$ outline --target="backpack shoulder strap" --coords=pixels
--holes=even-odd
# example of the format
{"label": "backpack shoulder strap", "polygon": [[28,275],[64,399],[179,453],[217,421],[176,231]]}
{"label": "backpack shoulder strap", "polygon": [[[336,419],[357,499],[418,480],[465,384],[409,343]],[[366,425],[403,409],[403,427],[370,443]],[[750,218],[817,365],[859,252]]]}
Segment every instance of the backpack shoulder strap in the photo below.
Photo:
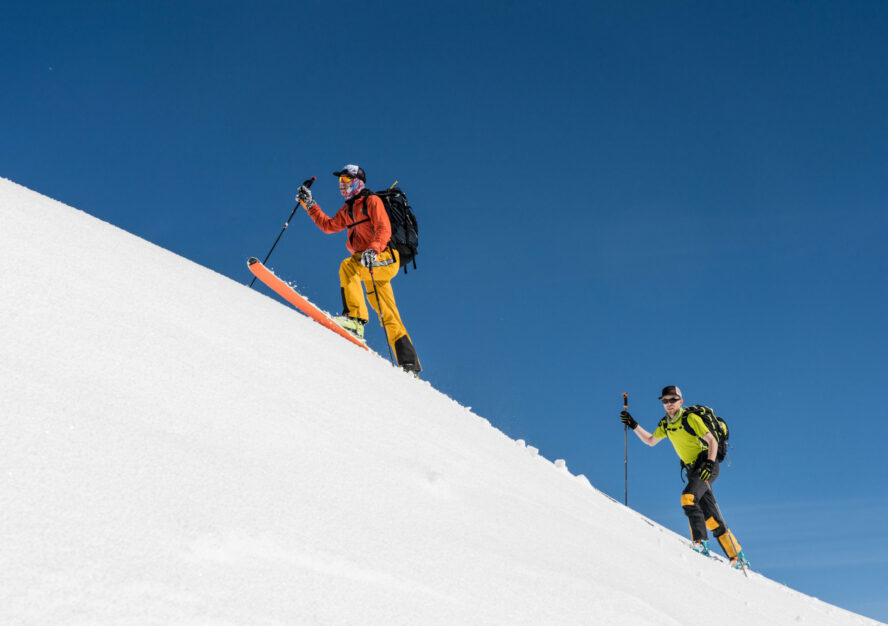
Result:
{"label": "backpack shoulder strap", "polygon": [[[352,223],[348,224],[347,228],[352,228],[362,223],[370,221],[367,206],[367,197],[375,194],[366,189],[365,188],[361,193],[346,201],[347,207],[348,205],[349,218]],[[366,219],[355,221],[354,214],[354,204],[358,198],[365,198],[364,202],[362,204],[363,213]]]}
{"label": "backpack shoulder strap", "polygon": [[353,221],[354,217],[353,215],[355,198],[351,198],[347,200],[346,201],[346,206],[348,207],[348,211],[349,219]]}
{"label": "backpack shoulder strap", "polygon": [[369,217],[368,208],[368,201],[369,203],[368,197],[375,195],[371,190],[365,188],[357,197],[364,198],[362,205],[363,214]]}
{"label": "backpack shoulder strap", "polygon": [[700,405],[695,405],[688,408],[682,418],[682,424],[685,430],[690,434],[699,437],[693,430],[688,421],[689,415],[695,415],[699,417],[708,430],[716,439],[719,442],[722,438],[718,433],[714,432],[705,414],[708,412],[712,413],[714,424],[713,426],[718,428],[719,418],[715,416],[714,412],[707,407]]}

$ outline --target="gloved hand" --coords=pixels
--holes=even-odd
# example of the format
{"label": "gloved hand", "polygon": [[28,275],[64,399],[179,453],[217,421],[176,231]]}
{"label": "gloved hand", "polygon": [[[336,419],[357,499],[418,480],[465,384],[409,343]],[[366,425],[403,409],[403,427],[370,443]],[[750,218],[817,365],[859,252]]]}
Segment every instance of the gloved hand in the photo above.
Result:
{"label": "gloved hand", "polygon": [[304,185],[299,187],[295,200],[303,204],[306,210],[310,208],[315,205],[310,189]]}
{"label": "gloved hand", "polygon": [[714,461],[707,459],[702,463],[700,470],[699,475],[702,480],[707,481],[711,478],[715,466]]}
{"label": "gloved hand", "polygon": [[627,410],[623,410],[620,415],[622,423],[627,426],[634,431],[637,428],[638,424]]}
{"label": "gloved hand", "polygon": [[369,268],[375,261],[377,257],[377,252],[372,249],[367,249],[362,253],[361,258],[361,264],[365,267]]}

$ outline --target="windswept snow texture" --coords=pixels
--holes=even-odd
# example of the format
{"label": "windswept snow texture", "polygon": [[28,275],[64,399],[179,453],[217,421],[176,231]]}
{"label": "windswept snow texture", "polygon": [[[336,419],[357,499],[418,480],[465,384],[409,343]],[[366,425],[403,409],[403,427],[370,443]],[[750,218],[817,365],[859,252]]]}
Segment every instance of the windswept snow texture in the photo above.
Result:
{"label": "windswept snow texture", "polygon": [[690,551],[685,540],[596,491],[585,478],[538,456],[532,447],[509,439],[471,411],[340,338],[284,304],[69,207],[0,178],[0,239],[5,261],[2,268],[2,430],[0,434],[0,622],[4,624],[373,624],[386,625],[527,624],[776,625],[876,624],[752,573],[750,578]]}

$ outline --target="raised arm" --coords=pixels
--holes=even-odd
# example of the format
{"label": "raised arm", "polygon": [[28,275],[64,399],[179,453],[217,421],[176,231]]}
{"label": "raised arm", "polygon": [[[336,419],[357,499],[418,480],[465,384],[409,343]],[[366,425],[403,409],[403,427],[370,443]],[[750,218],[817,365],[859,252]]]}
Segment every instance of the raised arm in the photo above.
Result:
{"label": "raised arm", "polygon": [[633,430],[640,440],[650,446],[656,445],[662,440],[656,436],[642,428],[634,419],[629,412],[624,410],[621,414],[621,422]]}

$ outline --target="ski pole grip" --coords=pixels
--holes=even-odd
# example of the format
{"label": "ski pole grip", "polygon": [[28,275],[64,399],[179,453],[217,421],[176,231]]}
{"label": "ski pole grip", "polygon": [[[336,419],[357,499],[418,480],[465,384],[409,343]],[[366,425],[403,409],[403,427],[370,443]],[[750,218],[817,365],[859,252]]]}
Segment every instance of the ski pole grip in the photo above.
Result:
{"label": "ski pole grip", "polygon": [[[306,187],[306,188],[310,188],[313,183],[316,179],[316,176],[312,176],[309,180],[304,181],[302,185]],[[293,213],[298,209],[300,205],[305,207],[304,203],[300,200],[299,201],[294,208]],[[292,219],[292,214],[291,217]],[[286,229],[286,224],[285,227]]]}
{"label": "ski pole grip", "polygon": [[623,395],[623,402],[624,410],[628,410],[628,393],[625,392],[621,395]]}

